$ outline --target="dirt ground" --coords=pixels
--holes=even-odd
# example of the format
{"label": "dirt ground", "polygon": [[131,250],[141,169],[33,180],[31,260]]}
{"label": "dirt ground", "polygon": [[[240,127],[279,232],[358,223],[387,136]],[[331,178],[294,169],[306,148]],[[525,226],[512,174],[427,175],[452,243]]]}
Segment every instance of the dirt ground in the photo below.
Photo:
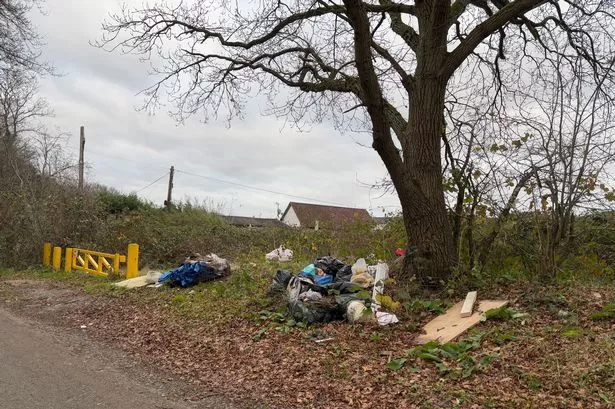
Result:
{"label": "dirt ground", "polygon": [[[148,289],[110,294],[86,292],[77,285],[49,280],[26,280],[6,279],[0,282],[0,303],[13,314],[94,343],[103,343],[136,361],[140,367],[153,367],[182,384],[183,388],[172,388],[187,401],[197,401],[212,397],[246,407],[301,408],[609,408],[615,400],[615,326],[613,320],[593,321],[589,315],[615,299],[613,286],[579,286],[560,288],[510,288],[502,290],[501,297],[511,300],[511,307],[526,314],[524,318],[507,321],[487,321],[476,328],[485,335],[480,348],[472,353],[476,361],[488,355],[491,363],[465,379],[455,375],[454,364],[448,363],[448,373],[428,360],[411,357],[407,352],[419,331],[403,325],[384,328],[336,323],[305,329],[289,329],[282,325],[259,332],[260,324],[241,315],[223,323],[190,314],[180,315],[172,306],[181,293],[172,296],[157,295]],[[385,364],[395,357],[408,357],[405,365],[399,370],[386,369]],[[311,337],[316,333],[333,338],[332,342],[316,343]]]}
{"label": "dirt ground", "polygon": [[49,280],[5,280],[0,283],[0,382],[2,393],[0,409],[30,408],[53,409],[79,409],[90,407],[120,409],[149,409],[154,408],[177,409],[243,409],[247,407],[212,393],[206,396],[180,378],[154,367],[151,362],[137,359],[129,352],[100,341],[90,333],[93,323],[84,322],[76,326],[72,320],[66,322],[65,317],[70,316],[74,308],[81,308],[94,301],[92,297],[80,292],[77,288],[55,285]]}

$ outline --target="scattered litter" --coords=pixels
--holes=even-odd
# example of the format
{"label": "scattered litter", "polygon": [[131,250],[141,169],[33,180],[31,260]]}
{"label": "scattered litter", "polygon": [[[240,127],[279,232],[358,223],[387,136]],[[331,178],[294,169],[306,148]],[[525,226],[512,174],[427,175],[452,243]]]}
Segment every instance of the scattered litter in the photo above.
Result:
{"label": "scattered litter", "polygon": [[375,281],[373,290],[372,295],[372,311],[377,312],[381,307],[381,306],[378,300],[379,296],[382,296],[384,292],[384,282],[388,279],[389,275],[389,269],[387,263],[379,263],[376,267],[375,276],[374,281]]}
{"label": "scattered litter", "polygon": [[313,342],[318,343],[323,343],[325,342],[334,340],[336,338],[330,337],[328,338],[316,340]]}
{"label": "scattered litter", "polygon": [[395,250],[395,254],[399,257],[401,257],[405,256],[405,250],[401,249],[402,248],[398,248]]}
{"label": "scattered litter", "polygon": [[372,286],[374,282],[374,278],[370,275],[366,261],[362,258],[359,258],[351,268],[352,274],[350,281],[355,284],[359,285],[365,288]]}
{"label": "scattered litter", "polygon": [[365,305],[363,301],[353,300],[348,305],[346,310],[346,314],[348,322],[352,323],[356,323],[367,319],[367,317],[372,317]]}
{"label": "scattered litter", "polygon": [[597,292],[593,292],[592,294],[593,298],[598,299],[596,300],[600,300],[602,297],[602,295],[601,294]]}
{"label": "scattered litter", "polygon": [[220,257],[215,254],[211,253],[204,257],[204,261],[211,267],[222,277],[229,276],[231,272],[231,268],[229,263],[227,260]]}
{"label": "scattered litter", "polygon": [[399,323],[399,320],[395,314],[386,312],[378,311],[377,311],[375,315],[379,325],[384,326],[386,325]]}
{"label": "scattered litter", "polygon": [[162,273],[157,271],[149,271],[146,276],[145,281],[149,284],[154,284],[158,282],[160,277],[161,277]]}
{"label": "scattered litter", "polygon": [[[298,276],[289,271],[279,269],[268,291],[269,295],[284,293],[288,301],[288,307],[289,315],[295,320],[309,323],[326,322],[345,319],[351,323],[374,319],[374,312],[381,307],[375,300],[376,294],[382,294],[384,287],[384,282],[388,276],[388,267],[384,262],[374,266],[368,266],[364,259],[359,259],[352,267],[330,256],[325,256],[317,259],[302,270]],[[365,289],[374,284],[374,277],[377,277],[378,285],[373,292],[373,298]],[[353,276],[357,282],[352,282]]]}
{"label": "scattered litter", "polygon": [[310,264],[304,268],[300,274],[302,277],[306,277],[312,280],[316,284],[321,285],[330,284],[333,280],[333,276],[325,273],[323,269],[315,266],[314,264]]}
{"label": "scattered litter", "polygon": [[200,254],[196,253],[188,258],[180,266],[161,275],[158,282],[168,282],[172,286],[190,287],[201,282],[212,281],[222,278],[230,274],[230,266],[227,260],[223,259],[212,253],[202,257]]}
{"label": "scattered litter", "polygon": [[80,328],[83,329],[87,329],[87,325],[80,325]]}
{"label": "scattered litter", "polygon": [[309,291],[299,294],[299,300],[304,301],[314,301],[318,300],[322,298],[322,294],[319,293],[312,290],[307,290]]}
{"label": "scattered litter", "polygon": [[472,291],[467,293],[466,297],[461,310],[460,316],[463,317],[468,317],[472,315],[475,302],[476,302],[477,296],[477,291]]}
{"label": "scattered litter", "polygon": [[215,254],[209,254],[204,257],[197,253],[185,258],[185,262],[176,269],[163,273],[156,271],[150,271],[145,275],[115,283],[112,285],[119,287],[130,289],[151,286],[156,288],[162,286],[161,282],[169,281],[173,285],[177,285],[183,287],[188,287],[202,281],[209,281],[230,275],[230,265],[226,259],[221,258]]}
{"label": "scattered litter", "polygon": [[507,305],[509,301],[503,300],[486,300],[479,303],[478,310],[468,317],[462,318],[460,316],[461,311],[464,301],[459,302],[452,307],[444,314],[437,317],[425,325],[423,329],[425,333],[417,338],[416,343],[423,344],[433,341],[437,341],[441,343],[448,343],[464,333],[470,328],[481,322],[482,315],[487,311],[503,307]]}
{"label": "scattered litter", "polygon": [[212,267],[208,266],[206,262],[201,261],[194,263],[185,263],[174,269],[163,274],[160,278],[160,282],[169,281],[170,285],[173,286],[189,287],[198,284],[199,282],[210,281],[214,280],[220,277]]}
{"label": "scattered litter", "polygon": [[268,253],[265,256],[266,260],[270,261],[274,261],[287,262],[293,260],[293,251],[289,249],[285,249],[283,245]]}
{"label": "scattered litter", "polygon": [[129,279],[128,279],[115,283],[113,283],[113,286],[130,289],[144,287],[150,284],[147,280],[147,276],[141,276]]}

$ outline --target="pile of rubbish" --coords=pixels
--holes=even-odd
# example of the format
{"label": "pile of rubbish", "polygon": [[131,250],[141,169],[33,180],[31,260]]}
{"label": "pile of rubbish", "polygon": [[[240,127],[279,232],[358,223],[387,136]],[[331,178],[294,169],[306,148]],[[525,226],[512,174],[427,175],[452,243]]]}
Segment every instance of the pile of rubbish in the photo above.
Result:
{"label": "pile of rubbish", "polygon": [[150,271],[145,275],[115,283],[112,285],[129,289],[149,286],[154,287],[159,287],[167,283],[171,286],[189,287],[199,283],[223,278],[231,274],[230,265],[228,261],[212,253],[205,256],[195,253],[187,258],[175,269],[162,273],[155,271]]}
{"label": "pile of rubbish", "polygon": [[182,264],[175,269],[162,274],[158,280],[161,284],[167,282],[172,286],[189,287],[197,284],[201,282],[213,281],[227,276],[231,274],[230,265],[226,259],[221,258],[215,254],[209,254],[204,257],[197,253],[187,257]]}
{"label": "pile of rubbish", "polygon": [[340,260],[327,256],[316,259],[314,263],[307,266],[297,275],[287,270],[278,270],[269,290],[270,294],[284,291],[288,299],[288,305],[289,313],[294,320],[310,323],[325,322],[344,319],[352,323],[375,318],[381,325],[385,325],[398,322],[397,317],[393,314],[381,311],[379,299],[384,290],[384,282],[388,277],[388,264],[382,263],[369,267],[364,259],[358,259],[352,266],[344,264]]}

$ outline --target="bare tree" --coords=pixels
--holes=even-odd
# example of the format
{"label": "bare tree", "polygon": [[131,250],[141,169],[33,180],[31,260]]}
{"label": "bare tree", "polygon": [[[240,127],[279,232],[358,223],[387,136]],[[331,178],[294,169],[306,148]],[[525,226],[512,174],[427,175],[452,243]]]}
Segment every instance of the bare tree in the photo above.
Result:
{"label": "bare tree", "polygon": [[541,253],[541,274],[547,278],[552,278],[556,270],[556,256],[561,244],[568,240],[574,213],[606,208],[615,197],[612,190],[615,181],[608,166],[615,158],[614,118],[615,98],[613,91],[613,78],[607,75],[598,75],[584,66],[581,59],[561,56],[555,59],[543,61],[534,74],[534,87],[517,93],[516,99],[521,125],[531,137],[526,144],[527,154],[524,161],[535,167],[534,189],[540,200],[532,203],[541,219],[540,239]]}
{"label": "bare tree", "polygon": [[29,12],[34,8],[40,8],[42,0],[0,0],[0,68],[16,67],[27,70],[39,72],[46,72],[50,71],[50,67],[39,59],[40,55],[41,38],[34,28],[29,17]]}
{"label": "bare tree", "polygon": [[503,81],[499,68],[505,57],[510,64],[521,64],[526,58],[541,59],[559,51],[551,46],[551,33],[564,33],[574,55],[579,55],[596,74],[610,73],[614,3],[601,0],[578,1],[566,0],[454,0],[417,0],[413,2],[346,0],[313,0],[233,2],[211,0],[187,2],[172,7],[163,3],[141,9],[125,8],[104,25],[105,34],[101,46],[141,54],[146,60],[155,55],[163,61],[155,70],[159,80],[147,91],[149,107],[155,106],[165,87],[180,117],[200,112],[212,113],[224,106],[232,116],[240,113],[247,98],[257,92],[266,93],[278,103],[281,86],[291,90],[273,112],[290,115],[295,120],[305,119],[307,112],[322,114],[360,111],[369,118],[375,149],[383,161],[399,196],[410,248],[404,270],[407,278],[415,274],[424,284],[439,285],[448,278],[457,258],[445,204],[442,179],[441,141],[444,127],[445,96],[450,79],[465,64],[480,64],[493,70],[499,83]]}

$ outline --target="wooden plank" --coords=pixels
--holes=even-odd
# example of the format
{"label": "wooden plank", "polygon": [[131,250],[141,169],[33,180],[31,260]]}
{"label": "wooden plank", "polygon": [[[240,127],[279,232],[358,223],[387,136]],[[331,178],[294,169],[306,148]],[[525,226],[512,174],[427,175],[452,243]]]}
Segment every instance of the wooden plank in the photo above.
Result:
{"label": "wooden plank", "polygon": [[463,301],[456,304],[452,307],[443,315],[437,317],[424,326],[425,334],[420,336],[415,340],[419,344],[424,344],[431,341],[437,341],[441,343],[446,343],[455,339],[480,322],[482,313],[490,310],[502,307],[509,303],[505,300],[485,300],[480,302],[477,311],[468,317],[462,318],[460,316],[461,310],[464,303]]}
{"label": "wooden plank", "polygon": [[473,311],[474,304],[477,298],[477,291],[470,291],[472,292],[468,292],[468,293],[461,309],[461,317],[468,317],[472,315]]}

